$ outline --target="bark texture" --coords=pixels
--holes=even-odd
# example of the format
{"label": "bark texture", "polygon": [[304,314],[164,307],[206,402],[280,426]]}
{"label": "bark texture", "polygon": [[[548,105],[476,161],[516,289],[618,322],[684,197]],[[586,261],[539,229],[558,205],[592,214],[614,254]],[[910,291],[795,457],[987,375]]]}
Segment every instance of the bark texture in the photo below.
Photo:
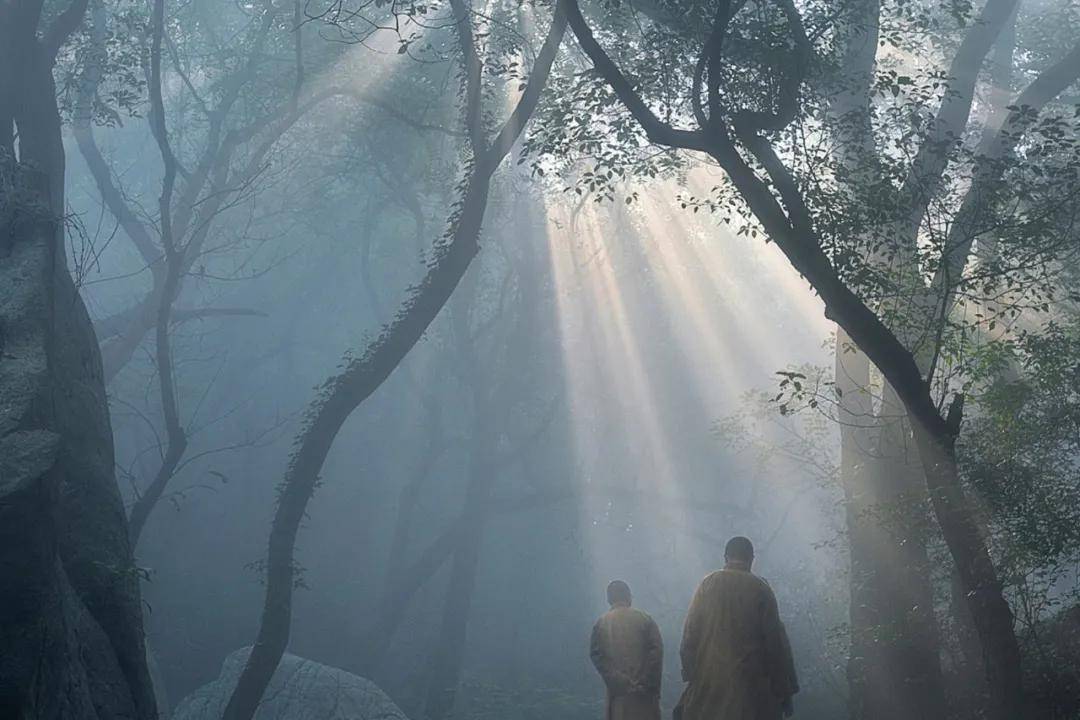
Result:
{"label": "bark texture", "polygon": [[152,687],[145,662],[138,580],[128,542],[126,521],[114,474],[112,438],[99,355],[90,320],[67,271],[48,192],[49,178],[37,168],[26,169],[0,148],[0,401],[0,611],[0,716],[28,719],[156,718]]}

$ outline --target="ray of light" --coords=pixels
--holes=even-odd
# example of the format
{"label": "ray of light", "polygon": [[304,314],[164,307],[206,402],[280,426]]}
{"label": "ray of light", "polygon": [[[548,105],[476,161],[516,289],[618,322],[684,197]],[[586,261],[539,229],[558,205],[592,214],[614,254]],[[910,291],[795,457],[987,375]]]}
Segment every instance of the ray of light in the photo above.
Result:
{"label": "ray of light", "polygon": [[[571,232],[569,221],[552,223],[552,271],[559,296],[559,320],[563,337],[563,360],[569,388],[574,398],[571,410],[578,453],[587,481],[609,475],[612,451],[631,455],[616,461],[627,470],[616,479],[620,487],[586,488],[582,503],[582,527],[594,529],[587,541],[595,569],[613,571],[631,562],[618,540],[598,527],[613,511],[612,502],[640,509],[644,498],[663,504],[649,508],[647,513],[657,526],[625,529],[650,538],[643,544],[661,549],[668,545],[674,529],[692,526],[672,455],[673,441],[663,422],[657,400],[658,385],[646,365],[641,329],[649,324],[628,309],[627,288],[622,287],[608,238],[616,224],[609,222],[590,202]],[[594,446],[603,437],[612,447]],[[685,557],[686,562],[701,563],[700,558]],[[688,552],[697,552],[692,543]]]}
{"label": "ray of light", "polygon": [[[770,541],[785,527],[784,536],[803,537],[826,526],[814,504],[797,502],[806,483],[797,467],[763,475],[743,466],[755,459],[735,460],[709,432],[712,422],[738,411],[745,392],[768,389],[775,372],[794,360],[822,363],[821,344],[831,331],[818,301],[780,253],[757,238],[737,238],[706,213],[695,215],[678,210],[677,187],[671,183],[653,187],[630,208],[584,202],[576,211],[556,206],[548,208],[549,263],[557,296],[556,309],[574,449],[582,478],[579,508],[583,547],[598,584],[622,572],[644,574],[654,586],[670,580],[676,585],[718,564],[723,540],[738,531]],[[677,590],[652,600],[681,613],[685,599]],[[619,522],[636,522],[638,526],[621,528]]]}

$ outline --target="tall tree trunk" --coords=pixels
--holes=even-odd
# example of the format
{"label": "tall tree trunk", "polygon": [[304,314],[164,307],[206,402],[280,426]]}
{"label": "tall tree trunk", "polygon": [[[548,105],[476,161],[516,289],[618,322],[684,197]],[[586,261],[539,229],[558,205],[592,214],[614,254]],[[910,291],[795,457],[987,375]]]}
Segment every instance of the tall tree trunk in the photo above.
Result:
{"label": "tall tree trunk", "polygon": [[250,720],[287,645],[291,623],[292,594],[295,575],[293,556],[296,534],[318,480],[323,463],[341,427],[352,411],[379,387],[418,341],[449,298],[478,250],[478,237],[488,198],[490,174],[474,172],[467,188],[459,219],[453,235],[413,296],[361,358],[352,361],[343,374],[328,384],[310,412],[308,424],[302,432],[279,495],[277,508],[271,529],[268,555],[266,597],[258,637],[225,712],[225,720]]}
{"label": "tall tree trunk", "polygon": [[361,674],[367,677],[377,677],[382,661],[389,649],[394,636],[406,616],[413,597],[445,564],[454,554],[463,527],[459,518],[452,526],[432,541],[410,566],[395,574],[393,584],[383,592],[374,620],[366,631],[360,644],[364,652],[359,664]]}
{"label": "tall tree trunk", "polygon": [[841,468],[850,556],[850,622],[851,644],[848,668],[850,715],[855,720],[898,720],[945,717],[945,701],[925,533],[925,518],[921,517],[920,502],[925,495],[921,468],[913,464],[907,450],[903,409],[889,391],[878,413],[869,396],[870,364],[866,355],[853,348],[849,338],[839,330],[836,354],[837,382],[841,392]]}
{"label": "tall tree trunk", "polygon": [[[374,620],[365,632],[361,645],[360,671],[364,676],[375,679],[396,632],[404,618],[413,595],[444,563],[451,554],[435,552],[439,548],[430,546],[413,565],[407,565],[406,560],[415,529],[417,511],[424,487],[431,478],[443,445],[443,433],[441,419],[442,408],[435,397],[425,397],[421,400],[425,406],[427,442],[419,462],[399,492],[394,529],[383,575],[383,584]],[[456,534],[452,534],[448,540],[444,534],[435,541],[438,546],[451,547]]]}
{"label": "tall tree trunk", "polygon": [[879,504],[880,554],[877,558],[888,660],[893,677],[892,696],[879,698],[879,702],[891,701],[891,706],[879,704],[877,712],[868,714],[866,718],[936,718],[945,716],[946,706],[940,654],[940,634],[935,614],[931,572],[927,548],[928,536],[927,497],[925,479],[912,439],[905,409],[891,388],[886,382],[879,412],[875,472],[867,481],[875,486]]}
{"label": "tall tree trunk", "polygon": [[987,540],[961,487],[958,470],[954,437],[929,431],[921,422],[913,422],[913,432],[925,473],[931,502],[943,534],[957,567],[958,578],[965,591],[967,604],[981,644],[987,683],[991,694],[989,711],[990,717],[1009,720],[1025,717],[1021,655],[1014,628],[1014,617],[1006,599],[988,548]]}

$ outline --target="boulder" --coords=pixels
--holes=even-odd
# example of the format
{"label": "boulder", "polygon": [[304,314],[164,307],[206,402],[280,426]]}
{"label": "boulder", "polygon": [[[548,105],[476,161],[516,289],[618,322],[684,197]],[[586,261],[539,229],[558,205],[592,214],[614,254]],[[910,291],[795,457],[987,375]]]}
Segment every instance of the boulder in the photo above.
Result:
{"label": "boulder", "polygon": [[[325,665],[293,655],[285,654],[273,676],[255,716],[255,720],[408,720],[406,716],[382,690],[371,681],[343,670]],[[200,688],[180,702],[171,720],[220,720],[250,652],[249,647],[231,653],[225,660],[219,678]]]}
{"label": "boulder", "polygon": [[114,473],[112,436],[97,343],[88,316],[64,263],[61,228],[40,200],[43,181],[39,171],[22,166],[8,153],[0,151],[0,717],[30,720],[150,720],[157,716],[144,654],[138,577],[128,541],[126,519]]}

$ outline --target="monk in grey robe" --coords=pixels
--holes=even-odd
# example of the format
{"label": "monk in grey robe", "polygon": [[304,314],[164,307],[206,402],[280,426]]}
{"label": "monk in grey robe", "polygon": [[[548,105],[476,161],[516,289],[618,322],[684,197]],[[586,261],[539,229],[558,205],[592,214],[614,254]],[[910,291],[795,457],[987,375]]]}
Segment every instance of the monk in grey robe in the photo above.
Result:
{"label": "monk in grey robe", "polygon": [[737,537],[729,541],[725,553],[725,568],[708,575],[697,589],[688,612],[680,651],[683,679],[688,683],[675,711],[675,720],[779,720],[793,713],[792,696],[799,690],[790,645],[778,612],[775,596],[767,583],[750,572],[753,559],[753,546],[747,538]]}
{"label": "monk in grey robe", "polygon": [[661,636],[657,625],[648,614],[631,607],[632,597],[627,583],[617,580],[608,585],[607,594],[611,609],[596,622],[592,632],[590,657],[607,687],[606,720],[660,720],[659,698],[661,689],[663,648]]}

